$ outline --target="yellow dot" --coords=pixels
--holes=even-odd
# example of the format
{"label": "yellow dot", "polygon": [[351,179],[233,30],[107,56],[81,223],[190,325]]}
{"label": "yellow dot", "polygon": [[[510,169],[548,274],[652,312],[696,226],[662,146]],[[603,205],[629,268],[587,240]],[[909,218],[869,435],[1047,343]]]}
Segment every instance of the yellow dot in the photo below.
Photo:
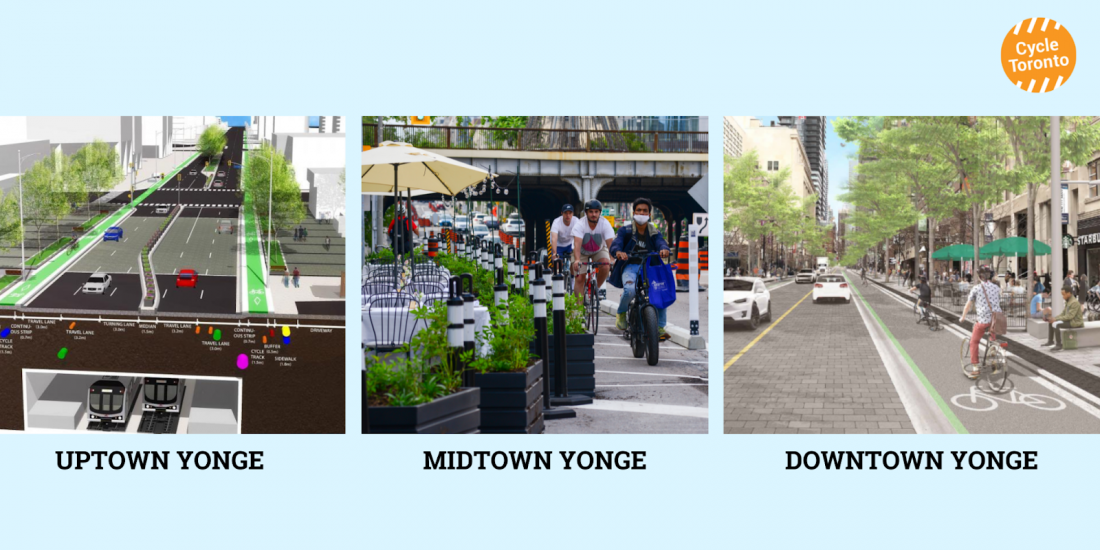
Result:
{"label": "yellow dot", "polygon": [[287,338],[290,334],[290,330],[289,326],[284,325],[282,328],[282,335]]}

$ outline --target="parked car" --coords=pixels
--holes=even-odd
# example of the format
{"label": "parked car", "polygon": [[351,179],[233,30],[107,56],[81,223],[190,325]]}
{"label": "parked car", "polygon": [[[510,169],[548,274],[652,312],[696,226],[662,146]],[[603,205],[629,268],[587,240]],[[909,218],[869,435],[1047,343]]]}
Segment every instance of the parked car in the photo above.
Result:
{"label": "parked car", "polygon": [[796,276],[795,280],[796,284],[809,283],[815,283],[817,279],[817,273],[811,269],[807,268],[805,269],[801,269]]}
{"label": "parked car", "polygon": [[725,277],[723,293],[724,317],[738,323],[745,323],[755,330],[759,325],[760,321],[771,321],[770,298],[770,293],[760,278],[756,277]]}
{"label": "parked car", "polygon": [[842,300],[846,303],[851,303],[851,290],[844,277],[840,275],[822,275],[817,279],[812,292],[812,300],[815,304],[822,300]]}
{"label": "parked car", "polygon": [[176,288],[186,287],[189,288],[196,288],[197,280],[197,274],[195,270],[189,269],[181,269],[177,275],[176,284]]}
{"label": "parked car", "polygon": [[83,293],[95,293],[102,294],[111,286],[112,280],[111,275],[97,272],[92,274],[82,288]]}
{"label": "parked car", "polygon": [[114,241],[118,242],[122,240],[124,231],[121,227],[112,226],[105,231],[103,235],[103,241]]}
{"label": "parked car", "polygon": [[512,213],[505,221],[501,229],[504,232],[509,235],[521,235],[525,233],[525,223],[519,213]]}
{"label": "parked car", "polygon": [[441,217],[438,226],[443,227],[454,227],[454,219],[450,217]]}

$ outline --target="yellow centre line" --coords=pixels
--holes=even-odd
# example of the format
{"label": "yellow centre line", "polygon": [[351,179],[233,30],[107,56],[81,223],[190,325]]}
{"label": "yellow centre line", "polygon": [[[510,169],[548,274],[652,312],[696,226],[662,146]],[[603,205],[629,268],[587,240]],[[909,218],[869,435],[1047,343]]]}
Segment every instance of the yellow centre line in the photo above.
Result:
{"label": "yellow centre line", "polygon": [[748,351],[771,330],[776,326],[799,305],[807,298],[811,296],[812,292],[810,291],[801,299],[774,322],[751,342],[727,362],[724,367],[724,371],[730,367]]}

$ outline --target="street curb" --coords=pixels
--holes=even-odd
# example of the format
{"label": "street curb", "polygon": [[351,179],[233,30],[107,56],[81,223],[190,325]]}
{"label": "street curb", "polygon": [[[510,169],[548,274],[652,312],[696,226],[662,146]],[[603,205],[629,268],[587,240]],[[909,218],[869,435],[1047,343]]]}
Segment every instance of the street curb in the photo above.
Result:
{"label": "street curb", "polygon": [[[1034,350],[1014,340],[1008,335],[998,335],[999,339],[1008,342],[1008,350],[1017,356],[1035,365],[1047,370],[1051,373],[1085,391],[1100,396],[1100,378],[1053,356]],[[953,312],[949,312],[935,305],[930,305],[941,318],[941,322],[949,322],[963,328],[968,332],[972,332],[973,326],[972,321],[960,322]],[[868,279],[908,301],[915,301],[915,299],[874,279]]]}

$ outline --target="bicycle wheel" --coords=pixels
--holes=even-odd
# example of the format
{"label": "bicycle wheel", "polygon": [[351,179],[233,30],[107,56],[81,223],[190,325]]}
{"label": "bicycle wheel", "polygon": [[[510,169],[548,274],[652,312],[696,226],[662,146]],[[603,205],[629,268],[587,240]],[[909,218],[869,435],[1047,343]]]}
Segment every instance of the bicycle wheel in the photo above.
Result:
{"label": "bicycle wheel", "polygon": [[647,364],[651,366],[656,365],[659,359],[659,338],[656,309],[652,306],[645,306],[642,311],[643,336],[645,337]]}
{"label": "bicycle wheel", "polygon": [[972,375],[972,371],[970,367],[970,344],[971,338],[967,337],[963,339],[960,351],[960,365],[964,374],[969,377]]}
{"label": "bicycle wheel", "polygon": [[587,328],[590,333],[594,335],[598,334],[599,314],[599,300],[597,294],[597,290],[593,285],[589,285],[588,292]]}
{"label": "bicycle wheel", "polygon": [[1004,349],[995,343],[987,345],[984,361],[984,365],[987,381],[991,390],[995,392],[1001,392],[1006,385],[1008,378],[1008,367]]}

